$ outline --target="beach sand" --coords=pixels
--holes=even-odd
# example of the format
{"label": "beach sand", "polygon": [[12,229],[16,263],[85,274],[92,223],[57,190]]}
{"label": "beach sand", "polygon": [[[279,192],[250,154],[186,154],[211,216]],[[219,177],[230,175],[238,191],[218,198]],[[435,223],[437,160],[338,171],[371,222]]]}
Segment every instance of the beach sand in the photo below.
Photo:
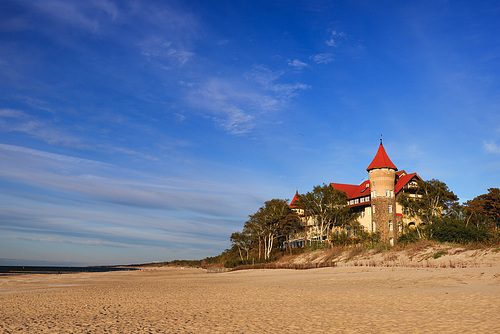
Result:
{"label": "beach sand", "polygon": [[27,275],[0,277],[0,333],[236,333],[418,333],[500,333],[500,266],[473,268],[394,268],[344,267],[303,270],[250,270],[211,274],[201,269],[160,268],[138,271],[52,275]]}

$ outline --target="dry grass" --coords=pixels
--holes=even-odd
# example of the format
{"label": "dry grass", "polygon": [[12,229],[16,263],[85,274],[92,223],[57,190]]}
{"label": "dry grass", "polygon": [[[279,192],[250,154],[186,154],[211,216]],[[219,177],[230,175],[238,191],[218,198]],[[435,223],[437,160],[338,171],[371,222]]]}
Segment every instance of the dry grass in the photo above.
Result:
{"label": "dry grass", "polygon": [[488,267],[500,265],[500,248],[476,249],[470,250],[460,246],[446,245],[424,240],[417,243],[399,246],[386,250],[382,247],[368,249],[361,246],[341,247],[334,247],[327,250],[305,253],[295,256],[285,256],[273,265],[278,268],[282,267],[298,269],[316,268],[324,266],[338,266],[395,267],[418,268],[447,268]]}

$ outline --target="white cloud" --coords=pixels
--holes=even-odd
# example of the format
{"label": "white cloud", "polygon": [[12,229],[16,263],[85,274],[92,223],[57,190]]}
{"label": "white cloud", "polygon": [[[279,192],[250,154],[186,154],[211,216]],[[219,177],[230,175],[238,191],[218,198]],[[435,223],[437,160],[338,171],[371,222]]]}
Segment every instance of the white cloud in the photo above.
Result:
{"label": "white cloud", "polygon": [[297,59],[293,60],[289,60],[288,62],[288,65],[296,68],[301,69],[305,67],[309,67],[307,66],[309,65]]}
{"label": "white cloud", "polygon": [[104,0],[78,1],[74,2],[70,1],[56,0],[46,0],[42,1],[35,1],[28,3],[44,15],[57,22],[59,22],[84,29],[93,32],[97,32],[100,27],[100,22],[106,19],[114,20],[120,15],[117,8],[112,2]]}
{"label": "white cloud", "polygon": [[273,71],[263,65],[259,65],[243,75],[246,80],[235,78],[213,78],[195,88],[188,93],[188,102],[197,109],[209,112],[208,116],[212,119],[229,133],[237,135],[250,133],[259,121],[256,117],[262,117],[267,112],[278,111],[297,94],[301,91],[310,87],[301,83],[282,83],[278,81],[285,72],[281,71]]}
{"label": "white cloud", "polygon": [[334,57],[333,54],[329,53],[319,53],[321,54],[317,54],[310,57],[312,60],[318,64],[327,64],[334,61]]}
{"label": "white cloud", "polygon": [[185,180],[170,178],[166,179],[148,175],[144,175],[115,166],[97,161],[62,155],[16,146],[0,144],[0,177],[14,182],[26,184],[40,188],[69,193],[73,196],[83,197],[105,203],[112,203],[124,206],[147,209],[152,208],[163,210],[173,210],[179,212],[190,212],[196,216],[206,215],[216,217],[231,215],[238,215],[240,203],[234,201],[233,185],[227,186],[222,184],[202,182],[189,178]]}
{"label": "white cloud", "polygon": [[310,88],[309,86],[301,83],[285,84],[277,82],[279,78],[285,74],[281,71],[273,71],[265,66],[261,65],[259,66],[255,66],[251,72],[247,73],[246,77],[250,78],[261,84],[264,89],[272,92],[276,95],[273,96],[281,103],[286,103],[300,91]]}
{"label": "white cloud", "polygon": [[28,135],[34,138],[40,139],[50,144],[60,144],[68,147],[79,148],[88,148],[88,146],[82,143],[81,139],[65,132],[59,129],[48,122],[29,115],[21,111],[12,109],[0,109],[0,130],[7,132],[20,132]]}
{"label": "white cloud", "polygon": [[500,145],[497,144],[493,141],[488,141],[490,142],[485,141],[484,143],[483,141],[483,147],[487,153],[500,154]]}
{"label": "white cloud", "polygon": [[331,34],[329,39],[325,42],[326,44],[327,45],[331,47],[337,47],[338,45],[338,40],[345,37],[345,33],[343,32],[338,32],[335,30],[333,30]]}
{"label": "white cloud", "polygon": [[163,38],[157,37],[152,37],[147,40],[140,42],[139,46],[142,50],[142,54],[148,62],[165,70],[169,70],[183,66],[189,62],[195,54],[190,51],[184,50],[174,46],[172,42],[164,40]]}
{"label": "white cloud", "polygon": [[26,114],[21,111],[13,109],[8,109],[0,109],[0,117],[11,118],[22,118],[26,116]]}
{"label": "white cloud", "polygon": [[252,104],[259,100],[259,97],[252,94],[249,90],[222,79],[212,79],[193,92],[190,98],[190,102],[196,106],[210,111],[213,119],[229,133],[238,135],[250,132],[254,126],[253,121],[255,117],[244,109],[248,110],[252,109]]}

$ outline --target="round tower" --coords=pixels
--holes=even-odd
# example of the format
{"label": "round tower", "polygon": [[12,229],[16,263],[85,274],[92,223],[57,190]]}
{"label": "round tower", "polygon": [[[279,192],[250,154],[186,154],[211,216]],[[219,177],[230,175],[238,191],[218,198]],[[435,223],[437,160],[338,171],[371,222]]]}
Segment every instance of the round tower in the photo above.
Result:
{"label": "round tower", "polygon": [[382,241],[394,244],[398,236],[398,230],[396,220],[396,209],[395,190],[396,174],[397,168],[388,157],[381,141],[377,153],[375,157],[367,169],[369,175],[371,196],[372,232],[380,232]]}

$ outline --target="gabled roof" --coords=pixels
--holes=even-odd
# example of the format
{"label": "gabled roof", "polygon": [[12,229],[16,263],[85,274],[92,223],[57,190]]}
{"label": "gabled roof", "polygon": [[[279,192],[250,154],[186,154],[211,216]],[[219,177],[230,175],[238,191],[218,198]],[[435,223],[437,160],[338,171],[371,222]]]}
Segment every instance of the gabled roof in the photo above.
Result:
{"label": "gabled roof", "polygon": [[331,186],[339,190],[344,191],[346,192],[348,199],[351,199],[365,196],[370,195],[370,183],[368,180],[361,183],[363,184],[357,185],[346,184],[334,183],[330,183]]}
{"label": "gabled roof", "polygon": [[395,194],[396,194],[408,183],[412,180],[415,179],[422,180],[418,175],[417,173],[405,174],[407,173],[403,170],[398,176],[399,176],[396,183],[395,188]]}
{"label": "gabled roof", "polygon": [[299,193],[298,195],[298,190],[297,190],[295,195],[294,196],[294,197],[290,203],[289,207],[292,208],[297,208],[297,204],[300,198]]}
{"label": "gabled roof", "polygon": [[397,171],[397,167],[394,165],[387,155],[387,154],[382,144],[381,142],[375,157],[374,158],[369,166],[368,165],[367,171],[378,168],[388,168],[393,169]]}

